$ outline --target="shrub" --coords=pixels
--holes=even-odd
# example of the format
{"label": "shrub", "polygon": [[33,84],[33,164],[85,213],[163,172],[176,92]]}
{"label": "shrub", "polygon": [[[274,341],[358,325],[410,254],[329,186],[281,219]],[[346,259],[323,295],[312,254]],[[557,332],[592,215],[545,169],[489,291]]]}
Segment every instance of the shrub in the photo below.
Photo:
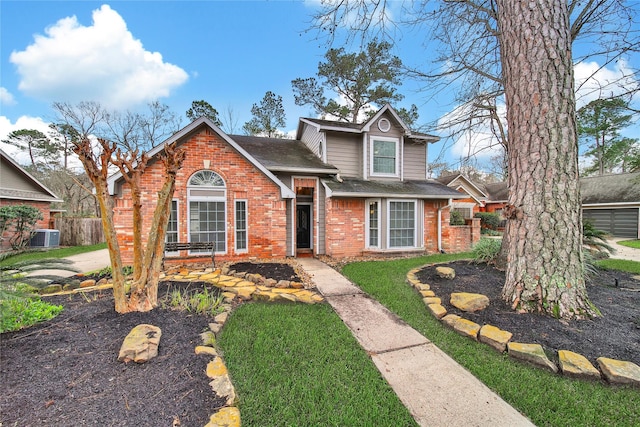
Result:
{"label": "shrub", "polygon": [[475,245],[472,251],[474,257],[474,261],[477,263],[485,262],[490,263],[497,257],[500,251],[501,245],[501,240],[497,239],[481,238],[479,242]]}
{"label": "shrub", "polygon": [[479,212],[474,215],[475,218],[480,218],[481,224],[482,229],[489,229],[494,230],[498,228],[501,222],[499,214],[492,212]]}
{"label": "shrub", "polygon": [[464,225],[466,224],[465,220],[463,216],[460,212],[456,211],[451,211],[450,214],[450,225]]}

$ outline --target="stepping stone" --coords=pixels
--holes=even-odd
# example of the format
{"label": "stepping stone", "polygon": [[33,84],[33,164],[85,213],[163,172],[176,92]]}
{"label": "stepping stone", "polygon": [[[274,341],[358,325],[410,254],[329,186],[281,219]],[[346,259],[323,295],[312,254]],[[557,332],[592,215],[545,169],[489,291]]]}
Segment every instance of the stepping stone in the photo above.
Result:
{"label": "stepping stone", "polygon": [[512,339],[512,333],[507,331],[502,330],[492,325],[484,325],[480,330],[478,338],[480,342],[484,343],[492,347],[501,353],[506,351],[507,343]]}
{"label": "stepping stone", "polygon": [[596,358],[596,360],[600,367],[607,381],[614,384],[633,384],[640,387],[640,367],[632,362],[624,361],[602,357]]}
{"label": "stepping stone", "polygon": [[538,366],[546,368],[555,373],[558,373],[558,367],[548,359],[541,345],[537,344],[529,344],[509,342],[507,345],[509,356],[513,357],[517,359],[529,362]]}
{"label": "stepping stone", "polygon": [[486,295],[471,293],[466,293],[451,293],[450,303],[457,308],[463,311],[468,312],[474,312],[482,310],[486,308],[489,304],[489,299]]}
{"label": "stepping stone", "polygon": [[160,328],[149,324],[142,324],[133,328],[124,340],[119,353],[118,361],[125,362],[133,361],[137,363],[143,363],[157,356],[159,343],[162,333]]}
{"label": "stepping stone", "polygon": [[563,374],[569,377],[591,379],[600,379],[601,377],[600,372],[589,362],[587,358],[580,354],[565,350],[559,350],[558,353],[560,369]]}

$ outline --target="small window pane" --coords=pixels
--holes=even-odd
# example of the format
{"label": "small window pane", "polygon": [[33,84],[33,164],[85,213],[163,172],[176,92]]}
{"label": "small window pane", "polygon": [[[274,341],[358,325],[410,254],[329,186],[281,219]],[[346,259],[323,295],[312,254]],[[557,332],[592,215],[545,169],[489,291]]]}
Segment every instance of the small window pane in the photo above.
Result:
{"label": "small window pane", "polygon": [[246,201],[235,201],[236,237],[236,250],[247,250],[248,246],[247,240]]}

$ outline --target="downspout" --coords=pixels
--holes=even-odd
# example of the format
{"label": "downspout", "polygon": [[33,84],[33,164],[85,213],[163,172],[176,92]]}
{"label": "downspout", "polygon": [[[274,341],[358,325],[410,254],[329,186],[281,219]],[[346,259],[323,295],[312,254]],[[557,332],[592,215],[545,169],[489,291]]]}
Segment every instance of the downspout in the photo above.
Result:
{"label": "downspout", "polygon": [[442,215],[441,217],[442,210],[453,207],[452,206],[452,198],[448,199],[448,204],[439,208],[438,209],[437,227],[438,229],[437,233],[438,241],[438,251],[441,253],[445,253],[443,249],[442,248]]}

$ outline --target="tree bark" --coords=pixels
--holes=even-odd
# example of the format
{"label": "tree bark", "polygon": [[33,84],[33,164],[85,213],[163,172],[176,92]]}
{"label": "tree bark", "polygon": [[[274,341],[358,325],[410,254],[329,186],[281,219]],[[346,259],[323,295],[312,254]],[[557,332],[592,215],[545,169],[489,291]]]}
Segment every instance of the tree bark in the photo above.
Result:
{"label": "tree bark", "polygon": [[503,75],[505,86],[509,139],[509,188],[508,205],[504,211],[507,218],[507,268],[503,296],[516,310],[527,312],[538,311],[562,318],[579,318],[597,315],[598,311],[588,300],[583,272],[582,237],[578,167],[578,151],[569,17],[566,2],[543,0],[528,2],[508,0],[497,0]]}

